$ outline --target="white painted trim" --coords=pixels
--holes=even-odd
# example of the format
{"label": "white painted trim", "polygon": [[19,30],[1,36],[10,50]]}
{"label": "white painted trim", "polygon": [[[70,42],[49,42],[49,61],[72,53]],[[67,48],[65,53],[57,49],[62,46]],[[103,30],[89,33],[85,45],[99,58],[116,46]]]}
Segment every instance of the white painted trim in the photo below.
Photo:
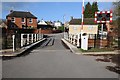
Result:
{"label": "white painted trim", "polygon": [[109,19],[112,20],[112,18]]}
{"label": "white painted trim", "polygon": [[[29,23],[30,23],[33,23],[33,18],[31,18],[29,18]],[[30,21],[30,19],[31,19],[31,22]]]}
{"label": "white painted trim", "polygon": [[114,13],[110,13],[110,16],[114,15],[112,14]]}
{"label": "white painted trim", "polygon": [[21,22],[24,23],[25,23],[25,19],[24,17],[24,22],[22,22],[22,18],[21,17]]}
{"label": "white painted trim", "polygon": [[108,23],[111,21],[106,21]]}
{"label": "white painted trim", "polygon": [[[11,17],[11,22],[15,22],[16,18],[15,17]],[[14,18],[14,21],[12,21],[12,18]]]}
{"label": "white painted trim", "polygon": [[100,23],[100,21],[97,21],[97,23]]}
{"label": "white painted trim", "polygon": [[97,15],[98,14],[95,14],[95,18]]}
{"label": "white painted trim", "polygon": [[107,11],[107,13],[110,13],[110,11]]}
{"label": "white painted trim", "polygon": [[105,11],[102,11],[102,13],[105,13]]}

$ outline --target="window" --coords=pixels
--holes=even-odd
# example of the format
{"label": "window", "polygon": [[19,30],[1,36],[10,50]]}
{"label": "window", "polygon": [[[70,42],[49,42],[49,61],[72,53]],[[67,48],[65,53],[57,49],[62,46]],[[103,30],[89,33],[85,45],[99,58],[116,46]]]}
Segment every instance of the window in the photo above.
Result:
{"label": "window", "polygon": [[11,19],[12,22],[15,22],[15,18],[13,16]]}
{"label": "window", "polygon": [[25,23],[25,18],[22,18],[22,23]]}
{"label": "window", "polygon": [[25,25],[22,25],[22,28],[25,29],[26,29]]}
{"label": "window", "polygon": [[32,23],[32,18],[30,18],[29,21],[29,23]]}
{"label": "window", "polygon": [[11,25],[11,28],[15,28],[15,25]]}

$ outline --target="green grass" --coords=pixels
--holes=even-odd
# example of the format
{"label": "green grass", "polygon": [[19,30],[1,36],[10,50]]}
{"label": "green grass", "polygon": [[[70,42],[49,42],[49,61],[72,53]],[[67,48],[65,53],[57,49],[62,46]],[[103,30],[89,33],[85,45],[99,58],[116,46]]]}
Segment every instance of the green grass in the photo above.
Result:
{"label": "green grass", "polygon": [[114,49],[110,48],[93,48],[86,50],[84,50],[80,48],[80,51],[83,52],[105,52],[110,51],[114,51]]}
{"label": "green grass", "polygon": [[64,31],[64,26],[62,26],[57,29],[63,31]]}

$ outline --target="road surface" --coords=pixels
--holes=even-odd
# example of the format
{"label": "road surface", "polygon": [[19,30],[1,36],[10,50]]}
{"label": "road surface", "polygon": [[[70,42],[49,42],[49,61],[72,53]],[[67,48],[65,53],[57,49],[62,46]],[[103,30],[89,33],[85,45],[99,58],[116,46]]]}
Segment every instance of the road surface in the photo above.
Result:
{"label": "road surface", "polygon": [[71,53],[70,50],[64,47],[61,41],[61,36],[62,38],[63,34],[52,34],[48,36],[50,36],[43,44],[39,45],[28,54],[29,55],[14,58],[12,59],[7,60],[3,60],[3,78],[117,78],[118,76],[119,75],[104,68],[108,65],[112,65],[112,63],[99,62],[95,61],[95,57],[90,56],[78,55]]}

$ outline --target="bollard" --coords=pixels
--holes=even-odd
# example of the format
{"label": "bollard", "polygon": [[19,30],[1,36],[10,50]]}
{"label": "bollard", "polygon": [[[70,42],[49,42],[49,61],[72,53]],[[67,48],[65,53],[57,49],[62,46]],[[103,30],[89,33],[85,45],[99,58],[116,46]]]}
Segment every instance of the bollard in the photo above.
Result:
{"label": "bollard", "polygon": [[13,40],[13,53],[15,50],[15,35],[12,36]]}

